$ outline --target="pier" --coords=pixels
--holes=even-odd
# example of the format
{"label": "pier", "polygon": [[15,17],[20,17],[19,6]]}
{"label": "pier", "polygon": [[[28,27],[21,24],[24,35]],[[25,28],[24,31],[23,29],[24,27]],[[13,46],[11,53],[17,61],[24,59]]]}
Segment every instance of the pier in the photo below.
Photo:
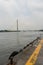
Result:
{"label": "pier", "polygon": [[[12,65],[38,65],[43,65],[43,39],[41,39],[37,38],[37,39],[33,41],[22,49],[20,50],[18,54],[14,56],[13,63]],[[11,64],[8,63],[7,65],[11,65]]]}

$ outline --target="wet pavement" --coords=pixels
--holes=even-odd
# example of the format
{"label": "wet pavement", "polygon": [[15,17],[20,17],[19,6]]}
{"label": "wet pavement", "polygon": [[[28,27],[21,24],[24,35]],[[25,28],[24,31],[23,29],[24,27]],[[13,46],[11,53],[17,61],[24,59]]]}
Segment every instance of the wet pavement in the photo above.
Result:
{"label": "wet pavement", "polygon": [[20,53],[14,57],[14,61],[16,62],[16,65],[25,65],[27,61],[30,57],[37,46],[39,44],[37,43],[32,46],[31,45],[25,49]]}
{"label": "wet pavement", "polygon": [[[19,53],[19,54],[15,56],[13,61],[17,63],[14,65],[26,65],[26,63],[30,58],[33,53],[37,47],[39,45],[40,41],[36,43],[32,46],[31,45],[29,46],[25,49],[23,49],[23,51]],[[42,46],[37,58],[35,64],[30,64],[33,65],[43,65],[43,40],[42,42]]]}
{"label": "wet pavement", "polygon": [[36,62],[35,65],[43,65],[43,44],[42,42],[42,47],[39,54]]}

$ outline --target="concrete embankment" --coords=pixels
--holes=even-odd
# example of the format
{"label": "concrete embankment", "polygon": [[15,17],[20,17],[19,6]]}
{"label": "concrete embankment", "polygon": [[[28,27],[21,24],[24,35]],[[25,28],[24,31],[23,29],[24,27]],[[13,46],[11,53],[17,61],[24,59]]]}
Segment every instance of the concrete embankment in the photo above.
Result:
{"label": "concrete embankment", "polygon": [[[20,49],[20,50],[15,52],[15,50],[10,56],[10,60],[9,58],[10,62],[9,61],[8,65],[12,62],[13,65],[16,64],[17,65],[25,65],[27,61],[30,57],[33,52],[36,48],[40,41],[40,37],[38,37],[30,43],[26,45],[23,49]],[[17,54],[15,53],[17,52]],[[13,58],[13,59],[12,60],[12,58]],[[13,64],[13,63],[14,63],[15,64]]]}

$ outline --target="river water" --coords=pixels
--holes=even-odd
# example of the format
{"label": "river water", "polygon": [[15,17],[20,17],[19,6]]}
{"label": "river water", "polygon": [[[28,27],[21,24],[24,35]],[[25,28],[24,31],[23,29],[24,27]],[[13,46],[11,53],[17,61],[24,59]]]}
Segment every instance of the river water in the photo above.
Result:
{"label": "river water", "polygon": [[18,51],[23,48],[23,47],[29,43],[33,40],[37,38],[39,36],[43,37],[43,32],[36,32],[31,31],[27,32],[0,32],[0,65],[5,65],[6,62],[7,64],[8,58],[12,52],[16,50],[17,51]]}

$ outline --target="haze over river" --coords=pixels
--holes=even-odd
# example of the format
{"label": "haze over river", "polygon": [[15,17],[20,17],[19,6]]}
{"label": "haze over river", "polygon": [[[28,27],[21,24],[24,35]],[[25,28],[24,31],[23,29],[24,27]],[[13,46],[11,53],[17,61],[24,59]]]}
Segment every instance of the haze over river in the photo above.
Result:
{"label": "haze over river", "polygon": [[33,40],[37,38],[39,36],[43,37],[43,32],[36,32],[31,31],[27,32],[0,32],[0,65],[5,65],[5,63],[7,63],[9,55],[14,51],[16,51],[14,50],[18,51],[22,48]]}

